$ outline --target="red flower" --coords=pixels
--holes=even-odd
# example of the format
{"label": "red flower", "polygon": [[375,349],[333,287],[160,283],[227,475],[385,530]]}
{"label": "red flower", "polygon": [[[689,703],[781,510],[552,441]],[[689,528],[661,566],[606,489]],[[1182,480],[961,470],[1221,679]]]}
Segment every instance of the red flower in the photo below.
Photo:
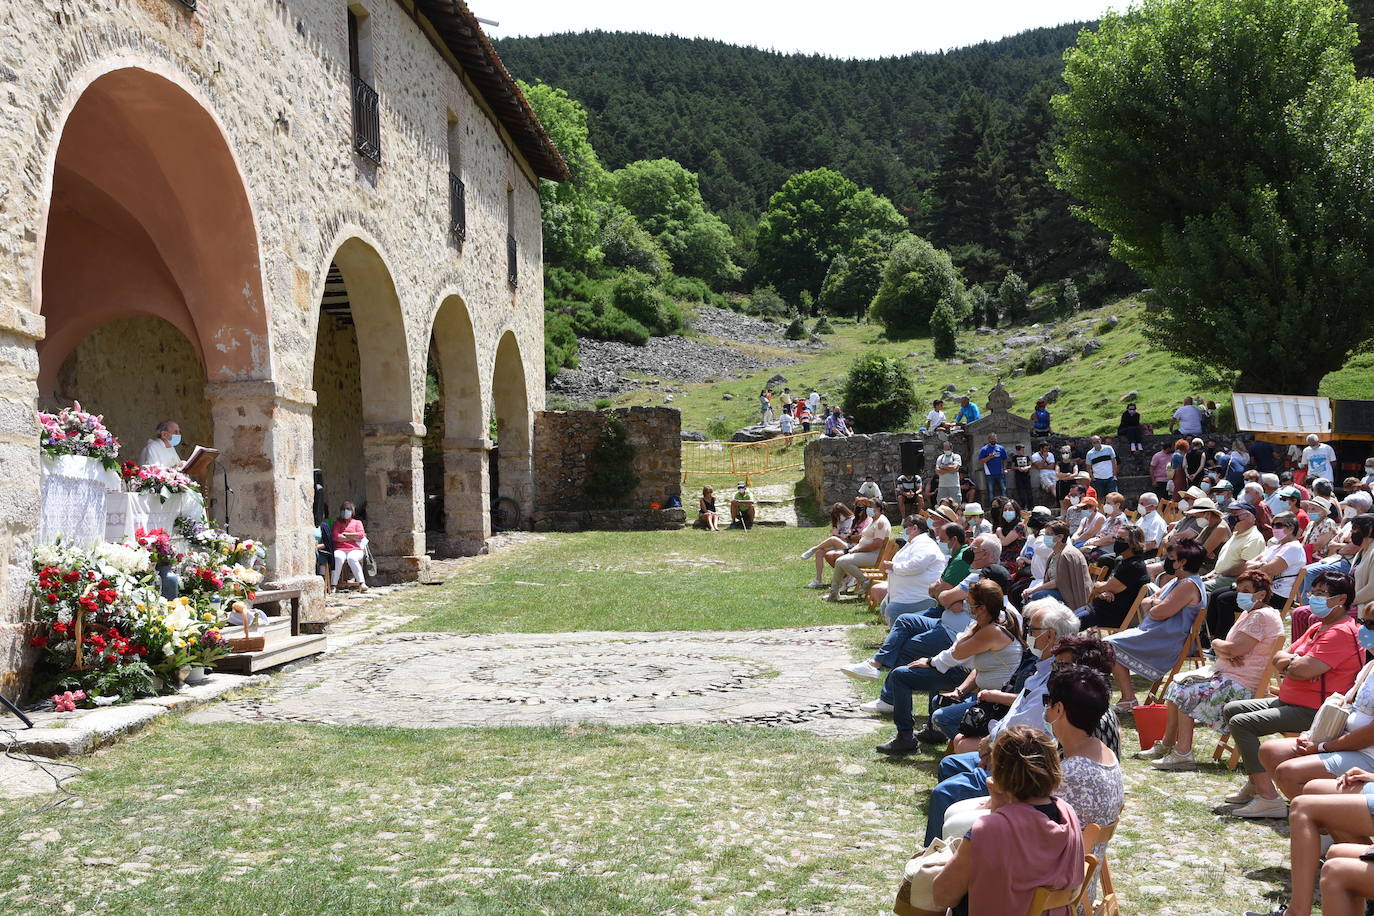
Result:
{"label": "red flower", "polygon": [[48,645],[48,637],[39,635],[41,636],[33,636],[30,641],[30,645],[36,648],[46,648]]}
{"label": "red flower", "polygon": [[118,596],[117,592],[111,589],[99,590],[98,595],[100,600],[103,604],[108,605],[112,604],[116,601]]}
{"label": "red flower", "polygon": [[74,570],[63,575],[63,581],[69,583],[73,583],[79,580],[81,572]]}
{"label": "red flower", "polygon": [[65,635],[68,631],[70,625],[60,622],[56,622],[51,625],[52,631],[60,635]]}
{"label": "red flower", "polygon": [[80,606],[86,610],[93,612],[97,610],[99,606],[96,600],[89,595],[87,595],[80,598],[79,601]]}
{"label": "red flower", "polygon": [[96,650],[103,650],[106,646],[106,642],[104,638],[97,633],[91,633],[87,640]]}
{"label": "red flower", "polygon": [[49,605],[58,603],[59,599],[58,595],[54,593],[48,593],[46,596],[46,600]]}

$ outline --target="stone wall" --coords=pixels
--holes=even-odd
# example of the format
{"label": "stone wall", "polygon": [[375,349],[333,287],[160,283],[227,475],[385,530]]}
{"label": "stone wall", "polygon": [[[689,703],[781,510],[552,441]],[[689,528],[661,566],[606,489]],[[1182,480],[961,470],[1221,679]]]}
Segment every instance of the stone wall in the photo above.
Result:
{"label": "stone wall", "polygon": [[323,315],[317,338],[314,371],[314,385],[317,401],[313,414],[313,445],[315,467],[322,469],[325,486],[325,500],[330,512],[335,512],[343,501],[348,500],[360,507],[365,503],[365,491],[361,413],[362,393],[356,327]]}
{"label": "stone wall", "polygon": [[871,474],[883,492],[884,498],[890,500],[895,489],[895,477],[901,473],[900,446],[902,442],[923,440],[919,433],[880,433],[840,438],[819,437],[807,443],[804,455],[805,481],[822,512],[828,515],[829,509],[836,501],[851,505],[865,476]]}
{"label": "stone wall", "polygon": [[[541,411],[535,417],[533,459],[535,490],[533,519],[536,529],[577,530],[584,528],[645,528],[682,527],[682,512],[650,509],[652,503],[666,504],[669,495],[681,493],[681,423],[679,410],[662,407],[636,407],[605,411]],[[636,487],[620,501],[609,501],[587,494],[586,487],[592,454],[608,418],[615,417],[625,424],[629,443],[634,447],[633,470],[638,479]]]}

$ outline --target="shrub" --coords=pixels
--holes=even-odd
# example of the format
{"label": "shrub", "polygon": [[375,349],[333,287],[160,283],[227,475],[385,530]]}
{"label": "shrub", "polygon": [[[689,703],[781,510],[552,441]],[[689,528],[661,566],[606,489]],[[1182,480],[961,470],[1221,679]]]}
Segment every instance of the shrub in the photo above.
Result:
{"label": "shrub", "polygon": [[713,294],[706,282],[697,277],[684,277],[673,275],[663,280],[662,285],[664,290],[668,295],[677,300],[701,303],[711,302]]}
{"label": "shrub", "polygon": [[682,311],[663,295],[648,276],[638,271],[628,271],[615,285],[612,291],[612,305],[647,329],[653,336],[661,336],[680,332],[686,326]]}
{"label": "shrub", "polygon": [[940,359],[951,359],[957,354],[957,338],[959,321],[956,308],[947,300],[942,300],[937,305],[931,321],[932,342],[934,355]]}
{"label": "shrub", "polygon": [[971,312],[970,297],[947,252],[937,249],[929,242],[917,236],[907,236],[894,247],[883,271],[882,280],[870,310],[873,316],[884,325],[889,337],[893,339],[907,338],[928,333],[935,308],[942,299],[947,299],[955,309],[959,321],[963,321]]}
{"label": "shrub", "polygon": [[1059,305],[1060,313],[1065,317],[1071,316],[1080,310],[1081,306],[1079,291],[1074,280],[1070,278],[1063,281]]}
{"label": "shrub", "polygon": [[874,353],[859,357],[851,366],[842,391],[842,404],[846,413],[853,416],[859,428],[865,431],[898,430],[905,427],[916,404],[916,394],[911,370],[898,359]]}
{"label": "shrub", "polygon": [[563,367],[575,368],[578,364],[578,342],[572,321],[565,314],[546,314],[544,328],[545,378],[552,378]]}
{"label": "shrub", "polygon": [[834,334],[833,328],[825,316],[821,316],[812,329],[812,334],[819,335]]}
{"label": "shrub", "polygon": [[649,330],[642,324],[612,305],[608,305],[604,299],[599,298],[592,303],[577,305],[571,315],[573,326],[579,336],[605,340],[618,340],[638,346],[646,345],[650,336]]}
{"label": "shrub", "polygon": [[806,330],[802,319],[800,316],[793,319],[786,329],[784,337],[790,340],[800,340],[806,338]]}
{"label": "shrub", "polygon": [[613,403],[611,399],[607,398],[599,398],[594,401],[593,407],[597,410],[606,410],[611,408]]}
{"label": "shrub", "polygon": [[653,277],[659,277],[669,271],[669,258],[659,243],[648,231],[644,229],[629,211],[617,205],[612,207],[599,233],[599,245],[607,265],[641,271]]}
{"label": "shrub", "polygon": [[588,455],[588,470],[586,491],[590,497],[601,500],[610,505],[625,505],[640,480],[632,468],[636,449],[630,441],[624,422],[619,416],[609,415],[598,436],[597,442]]}
{"label": "shrub", "polygon": [[998,290],[998,300],[1001,312],[1008,322],[1012,324],[1026,320],[1029,300],[1027,286],[1024,280],[1013,271],[1008,271]]}
{"label": "shrub", "polygon": [[756,288],[743,307],[743,311],[748,314],[760,317],[781,318],[789,316],[793,311],[770,284]]}

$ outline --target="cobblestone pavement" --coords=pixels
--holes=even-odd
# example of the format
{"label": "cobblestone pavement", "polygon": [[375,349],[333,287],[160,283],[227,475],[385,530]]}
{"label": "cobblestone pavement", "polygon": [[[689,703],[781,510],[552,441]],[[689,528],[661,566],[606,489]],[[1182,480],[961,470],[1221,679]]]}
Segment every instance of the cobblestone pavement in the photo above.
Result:
{"label": "cobblestone pavement", "polygon": [[389,633],[373,631],[310,664],[301,665],[277,677],[271,687],[192,713],[192,721],[273,721],[427,728],[461,726],[557,726],[581,723],[624,725],[718,723],[802,728],[826,736],[865,734],[877,729],[879,721],[858,711],[858,694],[837,669],[851,660],[844,626],[738,632],[505,634]]}

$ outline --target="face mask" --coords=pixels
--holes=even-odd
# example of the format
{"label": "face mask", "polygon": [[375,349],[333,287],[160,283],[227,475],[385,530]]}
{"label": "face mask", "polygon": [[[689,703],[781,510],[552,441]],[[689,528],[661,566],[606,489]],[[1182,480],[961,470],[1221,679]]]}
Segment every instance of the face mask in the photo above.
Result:
{"label": "face mask", "polygon": [[874,507],[868,507],[866,510],[868,517],[872,518],[877,516],[877,509]]}
{"label": "face mask", "polygon": [[1113,539],[1113,552],[1118,555],[1123,554],[1129,547],[1129,543],[1124,539]]}
{"label": "face mask", "polygon": [[1309,595],[1309,609],[1313,615],[1319,619],[1325,619],[1329,614],[1331,610],[1328,596],[1314,595]]}
{"label": "face mask", "polygon": [[347,520],[347,519],[351,519],[353,515],[353,510],[345,509],[340,511],[340,518]]}
{"label": "face mask", "polygon": [[938,545],[943,555],[947,557],[952,556],[952,551],[949,545],[941,540]]}
{"label": "face mask", "polygon": [[1041,543],[1045,548],[1052,549],[1055,545],[1055,539],[1053,535],[1045,535],[1040,538]]}
{"label": "face mask", "polygon": [[1187,500],[1180,500],[1178,504],[1180,510],[1185,512],[1191,508],[1191,502]]}
{"label": "face mask", "polygon": [[1110,516],[1115,515],[1118,511],[1117,507],[1113,504],[1109,504],[1103,507],[1103,511],[1105,515]]}
{"label": "face mask", "polygon": [[1365,465],[1365,471],[1367,476],[1374,476],[1374,465]]}
{"label": "face mask", "polygon": [[1017,517],[1017,512],[1008,510],[1003,512],[1003,517],[1006,522],[1011,522],[1015,521]]}
{"label": "face mask", "polygon": [[1151,507],[1146,506],[1146,505],[1142,503],[1137,505],[1137,512],[1142,515],[1145,515],[1152,511]]}
{"label": "face mask", "polygon": [[1028,647],[1028,648],[1032,655],[1037,659],[1042,659],[1044,655],[1044,650],[1032,642]]}
{"label": "face mask", "polygon": [[1254,605],[1254,593],[1237,592],[1236,597],[1236,601],[1239,608],[1243,611],[1250,611]]}
{"label": "face mask", "polygon": [[182,441],[182,437],[180,433],[172,435],[169,441],[170,446],[175,447],[180,445]]}
{"label": "face mask", "polygon": [[1219,507],[1227,507],[1232,501],[1231,497],[1224,494],[1218,494],[1215,501]]}
{"label": "face mask", "polygon": [[1353,508],[1354,507],[1346,506],[1342,510],[1342,517],[1347,520],[1353,518],[1357,514]]}
{"label": "face mask", "polygon": [[1200,488],[1203,492],[1209,492],[1211,489],[1211,484],[1205,481],[1201,483]]}
{"label": "face mask", "polygon": [[1080,503],[1081,497],[1077,496],[1071,496],[1069,502],[1070,500],[1070,505],[1076,506]]}
{"label": "face mask", "polygon": [[1374,649],[1374,631],[1361,625],[1357,632],[1357,640],[1360,647],[1367,650]]}

